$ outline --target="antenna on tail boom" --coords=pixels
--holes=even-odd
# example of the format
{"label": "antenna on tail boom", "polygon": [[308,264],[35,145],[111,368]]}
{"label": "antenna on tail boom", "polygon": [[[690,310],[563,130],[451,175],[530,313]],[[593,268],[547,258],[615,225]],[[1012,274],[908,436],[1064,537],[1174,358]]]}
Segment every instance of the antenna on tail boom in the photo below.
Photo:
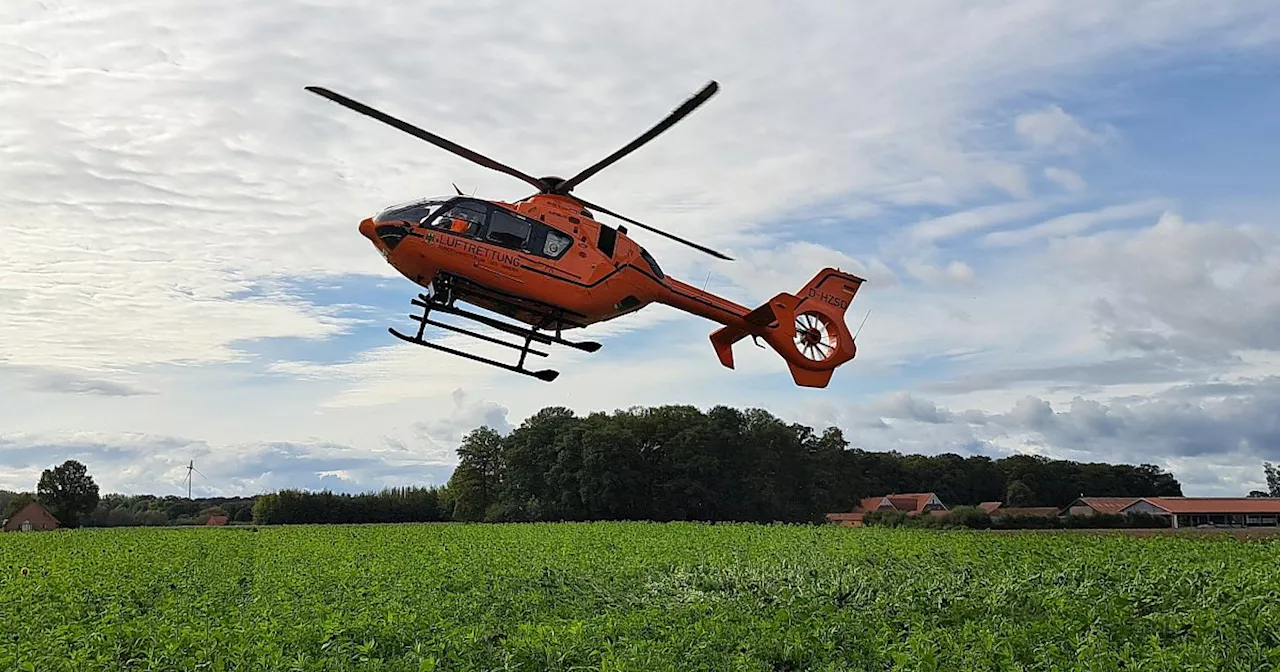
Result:
{"label": "antenna on tail boom", "polygon": [[856,341],[856,339],[866,322],[869,317],[871,310],[868,311],[860,325],[853,335],[852,340]]}

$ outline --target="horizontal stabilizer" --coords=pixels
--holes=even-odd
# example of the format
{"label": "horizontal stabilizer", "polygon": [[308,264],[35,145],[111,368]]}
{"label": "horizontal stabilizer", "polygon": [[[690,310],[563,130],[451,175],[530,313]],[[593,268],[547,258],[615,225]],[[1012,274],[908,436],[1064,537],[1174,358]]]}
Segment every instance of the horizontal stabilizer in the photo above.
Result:
{"label": "horizontal stabilizer", "polygon": [[773,300],[756,308],[744,316],[743,320],[752,330],[734,326],[726,326],[714,332],[710,338],[719,359],[723,366],[730,369],[734,368],[732,349],[732,345],[750,334],[763,335],[770,325],[775,324],[777,320],[773,304],[791,295],[783,293],[775,296]]}

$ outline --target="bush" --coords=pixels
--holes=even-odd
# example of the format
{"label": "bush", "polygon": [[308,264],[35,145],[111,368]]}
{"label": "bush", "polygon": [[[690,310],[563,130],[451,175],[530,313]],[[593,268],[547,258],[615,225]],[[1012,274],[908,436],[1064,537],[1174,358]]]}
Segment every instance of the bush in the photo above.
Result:
{"label": "bush", "polygon": [[1063,527],[1062,520],[1056,516],[1011,515],[1013,516],[997,516],[992,518],[994,529],[1055,529]]}
{"label": "bush", "polygon": [[988,529],[992,527],[992,517],[984,510],[975,506],[962,506],[951,510],[941,519],[944,525],[950,527],[960,527],[972,529]]}
{"label": "bush", "polygon": [[877,510],[869,512],[864,515],[863,524],[867,526],[896,527],[907,526],[918,526],[906,513],[896,510],[890,509],[888,510]]}

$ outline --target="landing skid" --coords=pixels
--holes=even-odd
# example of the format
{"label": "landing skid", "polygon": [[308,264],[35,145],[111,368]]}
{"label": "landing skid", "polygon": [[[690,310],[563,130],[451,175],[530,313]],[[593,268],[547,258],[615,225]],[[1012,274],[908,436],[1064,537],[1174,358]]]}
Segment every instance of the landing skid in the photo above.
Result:
{"label": "landing skid", "polygon": [[[420,293],[410,304],[422,308],[422,315],[410,313],[409,317],[419,323],[416,335],[410,336],[400,333],[394,328],[387,329],[393,336],[410,343],[437,350],[550,382],[558,377],[559,371],[548,369],[533,371],[524,367],[528,355],[547,357],[547,353],[531,348],[533,342],[549,345],[562,345],[586,352],[596,352],[602,345],[597,342],[574,342],[563,339],[559,328],[552,334],[538,332],[539,327],[526,328],[496,320],[452,305],[452,297],[443,300]],[[519,361],[514,365],[479,356],[424,340],[423,335],[428,324],[488,342],[520,351]],[[524,338],[523,344],[511,343],[469,330],[430,319],[429,315],[433,311],[457,316]],[[543,317],[544,324],[553,324],[558,322],[556,314]]]}

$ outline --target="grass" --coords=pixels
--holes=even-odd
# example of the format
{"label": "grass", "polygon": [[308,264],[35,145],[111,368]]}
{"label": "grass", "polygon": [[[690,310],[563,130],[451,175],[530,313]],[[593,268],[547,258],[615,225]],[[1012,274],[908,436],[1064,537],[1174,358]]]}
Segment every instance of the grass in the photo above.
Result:
{"label": "grass", "polygon": [[1228,537],[1015,534],[788,526],[598,523],[594,524],[336,526],[249,528],[91,529],[52,533],[0,535],[0,670],[380,670],[421,672],[427,670],[1269,670],[1280,664],[1280,540],[1235,541]]}

